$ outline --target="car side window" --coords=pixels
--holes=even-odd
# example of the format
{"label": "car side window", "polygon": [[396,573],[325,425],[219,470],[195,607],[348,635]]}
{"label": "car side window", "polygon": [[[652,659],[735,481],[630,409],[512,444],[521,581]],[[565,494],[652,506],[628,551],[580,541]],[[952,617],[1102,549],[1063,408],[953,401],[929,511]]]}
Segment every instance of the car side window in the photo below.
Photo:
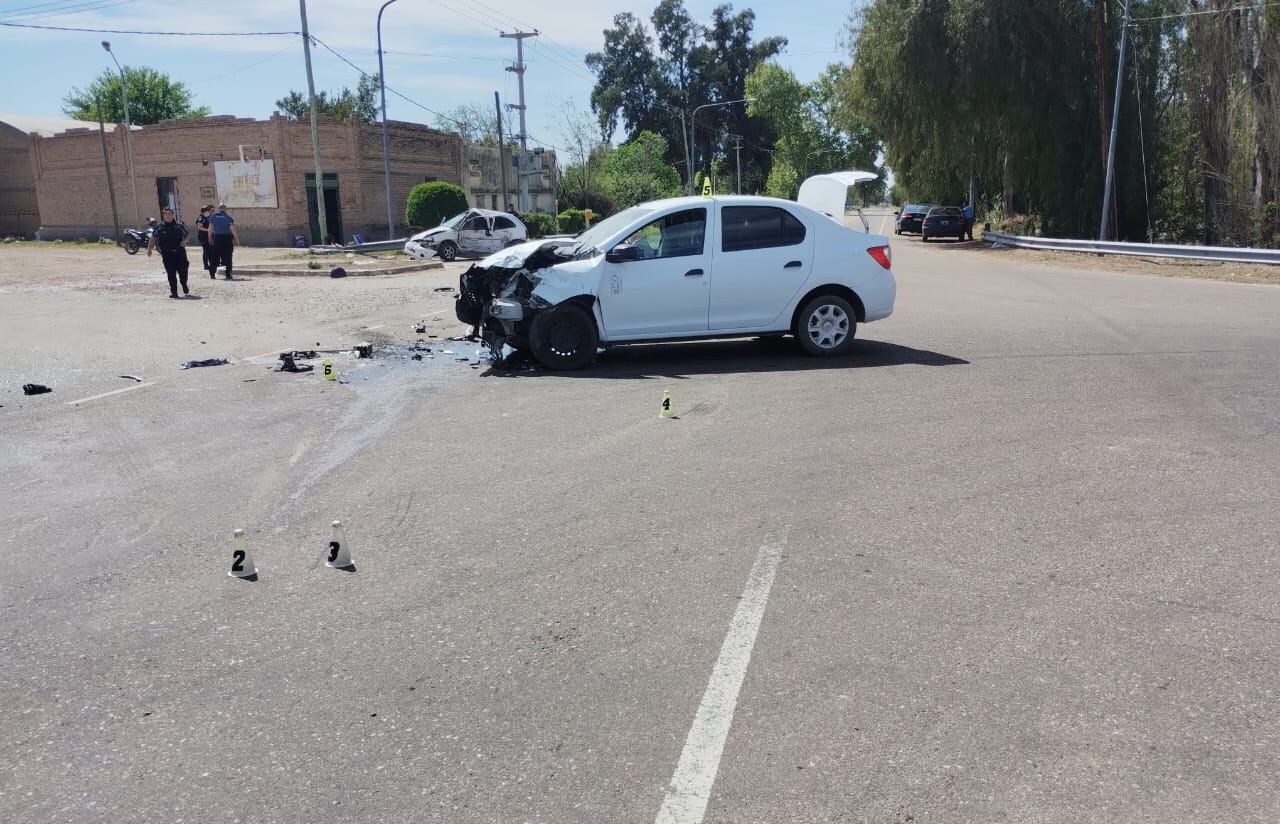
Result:
{"label": "car side window", "polygon": [[508,218],[499,216],[494,219],[494,229],[496,230],[515,229],[515,224]]}
{"label": "car side window", "polygon": [[805,226],[789,212],[780,208],[768,206],[724,206],[721,213],[722,231],[722,252],[730,252],[797,245],[803,242],[806,236]]}
{"label": "car side window", "polygon": [[645,225],[623,241],[639,249],[641,260],[681,257],[702,254],[705,240],[706,208],[695,208],[672,213]]}
{"label": "car side window", "polygon": [[478,216],[473,216],[467,220],[461,228],[464,230],[483,231],[488,228],[485,218]]}

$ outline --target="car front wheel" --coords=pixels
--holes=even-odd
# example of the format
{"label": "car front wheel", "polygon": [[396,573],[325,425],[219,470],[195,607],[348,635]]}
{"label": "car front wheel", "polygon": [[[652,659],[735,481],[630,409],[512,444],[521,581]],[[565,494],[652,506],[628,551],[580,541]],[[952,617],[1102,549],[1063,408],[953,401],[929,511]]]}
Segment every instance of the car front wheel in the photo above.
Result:
{"label": "car front wheel", "polygon": [[795,332],[797,340],[808,354],[816,356],[838,356],[848,352],[854,341],[856,326],[856,314],[852,306],[846,299],[834,294],[818,295],[806,303],[799,314]]}
{"label": "car front wheel", "polygon": [[589,365],[595,358],[598,345],[598,335],[593,318],[582,306],[570,303],[548,309],[535,317],[530,326],[529,342],[531,351],[536,360],[548,368],[559,370],[575,370]]}
{"label": "car front wheel", "polygon": [[456,244],[451,241],[444,241],[437,247],[437,255],[442,261],[449,262],[456,260],[458,250]]}

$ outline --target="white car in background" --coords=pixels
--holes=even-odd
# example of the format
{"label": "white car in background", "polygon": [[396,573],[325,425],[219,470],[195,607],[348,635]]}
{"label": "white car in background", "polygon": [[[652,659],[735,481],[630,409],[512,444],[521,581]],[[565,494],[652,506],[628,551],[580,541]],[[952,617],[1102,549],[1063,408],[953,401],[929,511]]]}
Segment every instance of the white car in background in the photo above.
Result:
{"label": "white car in background", "polygon": [[440,226],[414,235],[406,242],[404,250],[409,256],[422,260],[437,256],[444,261],[452,261],[459,256],[484,257],[509,246],[525,242],[528,237],[528,229],[519,218],[508,213],[479,209],[472,209],[444,221]]}
{"label": "white car in background", "polygon": [[890,316],[896,295],[888,239],[844,225],[847,186],[876,178],[868,172],[846,172],[809,179],[801,189],[799,202],[751,196],[683,197],[640,204],[599,222],[575,238],[524,243],[486,258],[462,274],[455,313],[462,322],[481,327],[489,346],[499,352],[506,346],[526,350],[548,368],[575,369],[591,363],[600,347],[639,342],[793,334],[805,351],[814,356],[837,356],[851,350],[857,325]]}

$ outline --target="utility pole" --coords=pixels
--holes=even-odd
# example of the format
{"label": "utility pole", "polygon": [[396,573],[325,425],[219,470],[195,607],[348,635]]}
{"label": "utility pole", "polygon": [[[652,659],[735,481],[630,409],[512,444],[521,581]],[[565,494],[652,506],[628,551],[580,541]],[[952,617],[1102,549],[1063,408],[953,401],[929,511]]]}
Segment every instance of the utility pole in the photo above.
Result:
{"label": "utility pole", "polygon": [[388,240],[394,239],[395,235],[389,161],[389,143],[385,93],[386,89],[381,32],[381,22],[383,11],[397,0],[386,0],[379,9],[376,25],[381,105],[384,178],[384,185],[386,192],[386,206],[388,221]]}
{"label": "utility pole", "polygon": [[309,35],[305,0],[299,0],[301,20],[301,34],[303,41],[304,54],[310,106],[310,121],[313,156],[315,171],[315,187],[320,244],[325,246],[328,230],[325,200],[324,180],[322,170],[319,145],[318,118],[318,111],[312,66]]}
{"label": "utility pole", "polygon": [[680,111],[681,119],[682,139],[684,143],[685,160],[686,164],[687,190],[691,194],[694,186],[692,160],[690,152],[689,136],[686,128],[685,113],[683,107]]}
{"label": "utility pole", "polygon": [[502,111],[499,93],[495,90],[494,95],[497,126],[498,145],[502,192],[499,208],[505,211],[509,202],[509,192],[507,178],[507,162],[505,156],[505,142],[502,118]]}
{"label": "utility pole", "polygon": [[515,107],[519,110],[520,130],[520,155],[517,166],[519,194],[519,208],[521,212],[528,210],[528,180],[525,166],[527,159],[527,144],[526,107],[524,83],[525,65],[523,59],[523,39],[538,36],[538,31],[524,32],[517,31],[512,33],[500,33],[501,38],[517,40],[517,65],[508,67],[505,70],[516,73],[518,80],[519,105]]}
{"label": "utility pole", "polygon": [[121,245],[119,221],[111,169],[100,98],[95,96],[95,104],[97,111],[101,142],[113,220],[114,239],[117,246]]}
{"label": "utility pole", "polygon": [[121,91],[124,114],[125,137],[126,153],[132,193],[135,226],[142,227],[137,195],[135,167],[131,143],[131,131],[129,106],[127,94],[127,80],[125,71],[113,52],[109,41],[101,41],[102,46],[112,57],[116,64],[121,77]]}
{"label": "utility pole", "polygon": [[1130,0],[1125,0],[1121,29],[1121,35],[1116,76],[1116,85],[1104,189],[1104,194],[1099,234],[1099,241],[1107,241],[1113,198],[1115,155],[1117,145],[1122,86],[1125,65],[1127,38],[1130,20]]}
{"label": "utility pole", "polygon": [[736,156],[736,161],[737,183],[735,191],[736,194],[742,194],[741,161],[742,135],[731,135],[735,143],[734,148]]}

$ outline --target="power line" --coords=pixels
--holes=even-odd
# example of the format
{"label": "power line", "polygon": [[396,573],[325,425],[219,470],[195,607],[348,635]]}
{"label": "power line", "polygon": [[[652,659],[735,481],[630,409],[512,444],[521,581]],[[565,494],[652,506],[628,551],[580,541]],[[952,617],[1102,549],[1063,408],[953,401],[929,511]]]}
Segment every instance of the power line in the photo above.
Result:
{"label": "power line", "polygon": [[74,14],[86,13],[138,2],[138,0],[69,0],[59,0],[59,2],[47,4],[43,7],[25,7],[0,11],[0,15],[9,20],[45,18]]}
{"label": "power line", "polygon": [[1217,9],[1190,10],[1183,12],[1148,17],[1132,18],[1131,23],[1183,18],[1206,15],[1231,13],[1239,11],[1260,10],[1267,7],[1280,6],[1280,2],[1266,2],[1257,3]]}
{"label": "power line", "polygon": [[0,26],[5,27],[57,31],[144,35],[181,36],[200,37],[210,36],[214,37],[237,36],[267,36],[300,35],[301,31],[261,31],[239,32],[209,32],[138,30],[108,29],[98,28],[58,26],[0,21]]}

